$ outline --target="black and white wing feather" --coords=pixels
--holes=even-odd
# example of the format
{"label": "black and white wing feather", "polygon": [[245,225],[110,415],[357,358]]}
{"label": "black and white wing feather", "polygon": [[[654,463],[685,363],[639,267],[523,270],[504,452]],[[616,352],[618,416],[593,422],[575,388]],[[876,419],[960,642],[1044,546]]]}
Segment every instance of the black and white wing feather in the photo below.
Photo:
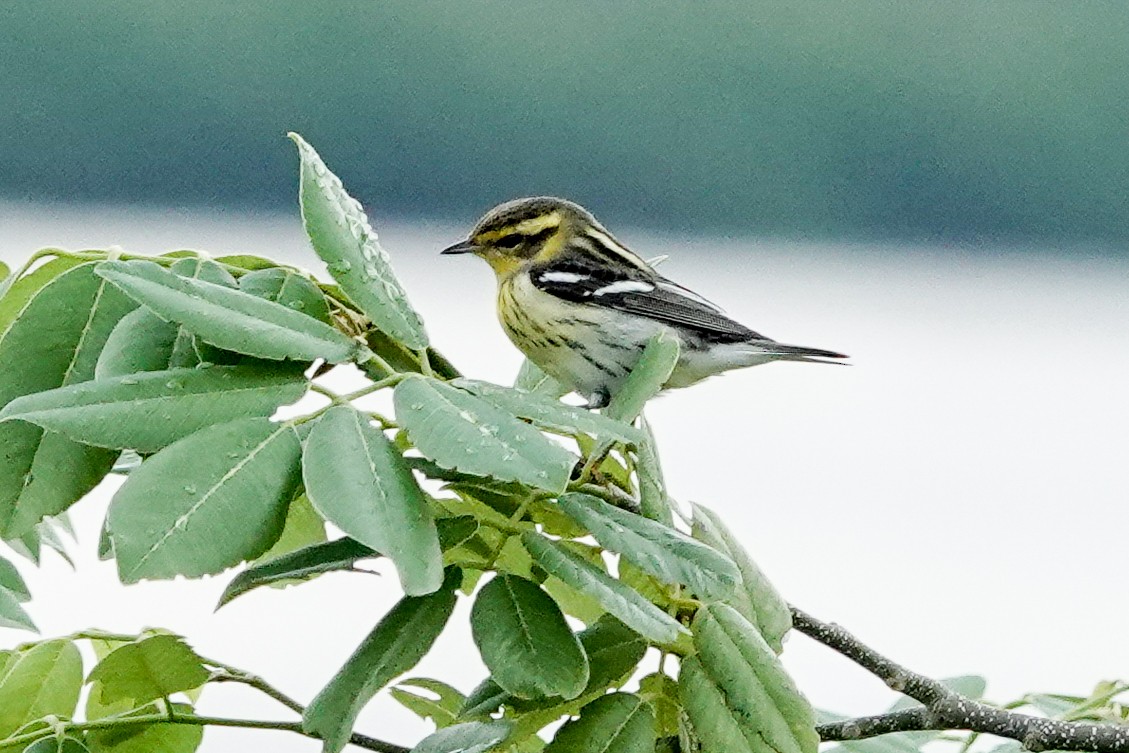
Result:
{"label": "black and white wing feather", "polygon": [[724,315],[718,307],[689,290],[665,278],[644,266],[610,265],[583,254],[563,254],[554,259],[534,266],[529,270],[532,282],[538,289],[567,301],[597,305],[647,318],[675,327],[708,343],[731,343],[751,341],[772,341]]}

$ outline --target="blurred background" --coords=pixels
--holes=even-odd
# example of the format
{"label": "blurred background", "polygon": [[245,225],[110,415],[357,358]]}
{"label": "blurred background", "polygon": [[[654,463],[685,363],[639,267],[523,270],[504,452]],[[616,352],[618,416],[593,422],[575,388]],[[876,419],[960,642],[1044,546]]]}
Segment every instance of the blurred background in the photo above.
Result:
{"label": "blurred background", "polygon": [[[493,319],[493,275],[475,259],[436,259],[490,205],[519,195],[552,193],[579,200],[643,257],[671,254],[661,271],[725,306],[732,316],[776,339],[851,353],[851,369],[783,363],[727,376],[658,400],[650,407],[673,496],[719,509],[787,598],[824,619],[839,621],[908,666],[933,675],[986,674],[991,698],[1005,702],[1030,689],[1085,694],[1099,679],[1129,678],[1124,581],[1125,530],[1129,530],[1129,389],[1129,8],[1122,3],[711,2],[277,2],[267,3],[38,0],[0,4],[0,258],[14,266],[39,246],[121,247],[140,254],[183,248],[267,254],[325,273],[305,242],[295,201],[297,164],[286,130],[301,132],[365,205],[437,344],[469,375],[506,383],[520,362]],[[258,671],[298,698],[310,699],[395,598],[394,578],[332,575],[297,589],[249,594],[213,616],[214,602],[229,577],[123,588],[93,553],[111,484],[75,507],[77,572],[50,555],[40,570],[22,567],[36,596],[29,609],[46,636],[94,625],[122,632],[156,624],[184,633],[202,653]],[[801,637],[792,638],[785,659],[815,704],[846,713],[876,713],[894,698],[882,685]],[[484,673],[464,626],[419,667],[468,691]],[[428,729],[384,697],[362,716],[361,731],[409,744]],[[204,695],[201,712],[281,718],[283,711],[225,687]],[[258,733],[209,730],[204,751],[240,750],[262,743]],[[315,751],[315,742],[278,734],[273,750]],[[0,629],[0,648],[27,636]]]}
{"label": "blurred background", "polygon": [[38,0],[1,7],[0,196],[15,200],[88,201],[288,210],[292,194],[292,156],[282,132],[294,129],[346,166],[355,192],[388,213],[417,217],[461,217],[513,196],[545,191],[573,196],[611,220],[667,229],[790,237],[1119,245],[1129,239],[1129,12],[1118,2],[1046,3],[1005,0],[990,3],[786,2],[529,1],[269,3]]}

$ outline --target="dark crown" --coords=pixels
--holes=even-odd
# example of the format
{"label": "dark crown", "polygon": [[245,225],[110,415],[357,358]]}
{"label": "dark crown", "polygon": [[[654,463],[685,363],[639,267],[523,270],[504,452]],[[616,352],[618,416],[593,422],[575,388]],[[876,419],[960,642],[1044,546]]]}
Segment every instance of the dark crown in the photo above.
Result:
{"label": "dark crown", "polygon": [[581,206],[565,199],[553,197],[529,197],[509,201],[495,207],[485,214],[476,224],[470,236],[475,237],[484,233],[496,232],[528,220],[535,219],[556,212],[562,215],[562,220],[576,218],[594,225],[598,224],[593,216]]}

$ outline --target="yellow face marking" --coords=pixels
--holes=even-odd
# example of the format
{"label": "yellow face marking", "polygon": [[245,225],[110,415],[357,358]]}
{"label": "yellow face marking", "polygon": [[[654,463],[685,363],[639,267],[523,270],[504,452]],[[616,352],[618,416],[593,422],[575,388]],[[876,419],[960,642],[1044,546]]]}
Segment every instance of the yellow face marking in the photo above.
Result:
{"label": "yellow face marking", "polygon": [[499,280],[507,278],[519,269],[525,261],[523,259],[507,255],[502,255],[495,253],[479,254],[491,267]]}
{"label": "yellow face marking", "polygon": [[487,245],[509,235],[516,233],[526,236],[531,236],[547,229],[558,227],[561,221],[560,215],[557,211],[524,220],[516,224],[478,234],[474,239],[479,244]]}
{"label": "yellow face marking", "polygon": [[524,235],[535,235],[547,229],[559,227],[561,220],[559,212],[552,212],[541,216],[524,220],[516,225],[515,230]]}

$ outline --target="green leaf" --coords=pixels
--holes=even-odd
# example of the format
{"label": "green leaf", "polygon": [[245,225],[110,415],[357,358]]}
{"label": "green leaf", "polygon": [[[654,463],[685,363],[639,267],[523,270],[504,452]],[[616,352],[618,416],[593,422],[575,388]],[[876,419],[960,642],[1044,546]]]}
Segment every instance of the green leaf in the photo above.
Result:
{"label": "green leaf", "polygon": [[113,553],[112,540],[109,533],[108,520],[108,516],[103,519],[99,534],[99,538],[97,546],[97,554],[99,561],[106,561],[113,558]]}
{"label": "green leaf", "polygon": [[472,633],[483,660],[497,683],[512,694],[521,698],[560,696],[566,699],[574,698],[582,692],[589,678],[588,660],[577,638],[570,630],[561,611],[552,598],[533,582],[511,574],[499,574],[478,592],[471,614]]}
{"label": "green leaf", "polygon": [[0,680],[0,738],[6,737],[27,723],[51,715],[68,718],[73,717],[83,680],[82,659],[73,641],[59,639],[33,644],[12,654],[4,664]]}
{"label": "green leaf", "polygon": [[612,615],[606,615],[577,635],[589,659],[590,677],[584,693],[588,694],[620,683],[630,676],[644,656],[648,647],[647,640]]}
{"label": "green leaf", "polygon": [[[752,750],[781,753],[815,753],[819,743],[813,711],[784,669],[775,653],[764,640],[757,629],[737,611],[725,604],[710,604],[699,609],[693,624],[694,644],[705,675],[723,697],[725,705]],[[683,701],[691,715],[695,729],[705,742],[708,738],[708,732],[700,726],[684,693]]]}
{"label": "green leaf", "polygon": [[332,323],[328,303],[324,295],[314,282],[305,276],[289,269],[277,267],[249,272],[241,277],[238,284],[242,291],[289,307],[328,324]]}
{"label": "green leaf", "polygon": [[655,711],[656,719],[656,732],[659,737],[674,737],[678,735],[679,721],[681,714],[681,705],[678,700],[678,682],[662,672],[656,672],[641,678],[639,682],[639,694],[649,703]]}
{"label": "green leaf", "polygon": [[411,753],[487,753],[505,741],[512,728],[512,723],[501,720],[486,722],[469,722],[448,727],[439,730],[425,738],[412,749]]}
{"label": "green leaf", "polygon": [[398,676],[414,667],[428,651],[447,623],[456,601],[455,590],[461,580],[461,571],[451,567],[447,572],[442,588],[433,594],[417,597],[407,596],[400,600],[363,641],[346,663],[309,706],[303,716],[303,729],[323,739],[325,753],[338,753],[346,744],[356,718],[360,711],[377,692]]}
{"label": "green leaf", "polygon": [[306,441],[303,459],[303,474],[307,495],[320,514],[351,537],[387,555],[395,565],[405,592],[409,595],[422,595],[435,591],[443,582],[442,555],[434,521],[424,495],[402,456],[380,430],[373,427],[365,416],[349,406],[334,406],[317,421]]}
{"label": "green leaf", "polygon": [[9,278],[0,283],[0,339],[4,336],[11,325],[22,313],[30,300],[46,285],[65,272],[84,263],[82,260],[66,257],[57,257],[49,260],[17,279]]}
{"label": "green leaf", "polygon": [[677,338],[673,335],[664,332],[650,340],[639,360],[619,390],[612,398],[604,413],[611,418],[629,423],[639,416],[646,402],[659,393],[669,378],[679,359],[680,349]]}
{"label": "green leaf", "polygon": [[7,264],[0,260],[0,283],[4,282],[11,273],[11,268]]}
{"label": "green leaf", "polygon": [[[201,341],[193,334],[175,323],[162,319],[147,307],[140,307],[121,319],[112,331],[98,359],[94,377],[99,379],[148,371],[158,371],[179,367],[192,367],[204,362],[227,361],[240,356],[217,349]],[[170,271],[184,276],[234,288],[237,284],[233,277],[217,263],[197,258],[185,258],[170,266]]]}
{"label": "green leaf", "polygon": [[525,579],[536,581],[538,577],[534,574],[532,558],[522,545],[520,539],[515,537],[508,537],[505,542],[495,562],[495,569],[500,573],[510,573]]}
{"label": "green leaf", "polygon": [[[179,724],[156,723],[139,728],[133,727],[118,729],[93,730],[87,734],[87,743],[92,753],[194,753],[200,746],[204,732],[204,726]],[[187,714],[192,713],[193,709],[189,704],[175,703],[172,706],[174,713]],[[137,713],[152,713],[154,709],[148,708]]]}
{"label": "green leaf", "polygon": [[38,740],[24,748],[23,753],[90,753],[89,749],[79,740],[73,737],[65,736],[61,737],[49,736]]}
{"label": "green leaf", "polygon": [[95,446],[151,453],[203,428],[243,417],[269,417],[279,406],[295,402],[305,393],[308,383],[301,371],[261,365],[173,369],[88,381],[17,398],[0,411],[0,421],[21,420],[67,436],[76,441]]}
{"label": "green leaf", "polygon": [[673,506],[667,494],[655,438],[649,423],[641,416],[639,424],[645,439],[638,444],[636,453],[640,506],[643,516],[661,523],[669,527],[673,527]]}
{"label": "green leaf", "polygon": [[577,619],[586,624],[591,624],[606,614],[606,610],[592,597],[579,591],[555,576],[549,576],[541,584],[545,591],[553,598],[564,613]]}
{"label": "green leaf", "polygon": [[[698,657],[688,657],[682,661],[679,674],[680,700],[695,734],[701,742],[701,750],[731,753],[785,753],[793,748],[774,750],[767,741],[758,740],[753,743],[747,738],[738,720],[745,714],[757,713],[752,710],[729,708],[725,694],[706,673]],[[738,672],[744,669],[738,667],[732,671]]]}
{"label": "green leaf", "polygon": [[[102,703],[101,682],[90,682],[90,689],[86,697],[85,714],[88,720],[100,719],[124,714],[149,713],[158,713],[160,710],[155,703],[136,704],[129,698],[120,698],[112,702]],[[97,662],[101,662],[114,651],[123,646],[135,643],[135,640],[119,640],[103,637],[93,637],[89,640]],[[99,631],[92,630],[88,632],[95,636]],[[146,631],[149,635],[158,634],[151,631]]]}
{"label": "green leaf", "polygon": [[[0,407],[22,396],[84,381],[92,377],[97,357],[112,327],[136,305],[94,274],[93,263],[69,268],[29,294],[0,341]],[[23,422],[0,423],[0,535],[9,540],[28,533],[44,517],[62,512],[92,489],[109,471],[116,453],[80,445],[62,436]]]}
{"label": "green leaf", "polygon": [[309,546],[323,543],[327,541],[325,522],[312,506],[304,492],[291,501],[288,506],[287,515],[282,532],[276,542],[262,555],[256,560],[255,564],[260,564]]}
{"label": "green leaf", "polygon": [[407,429],[413,441],[422,453],[444,467],[506,481],[516,481],[557,494],[566,487],[575,457],[532,427],[478,398],[434,379],[412,376],[395,386],[394,398],[397,420]]}
{"label": "green leaf", "polygon": [[289,359],[307,361],[322,358],[332,363],[345,362],[358,355],[361,345],[343,333],[312,317],[286,306],[237,290],[205,281],[185,278],[148,261],[102,262],[96,271],[135,300],[151,309],[162,318],[182,325],[205,341],[223,349],[271,360]]}
{"label": "green leaf", "polygon": [[52,518],[46,518],[34,526],[30,531],[16,539],[5,539],[4,542],[16,553],[24,557],[38,566],[41,560],[41,551],[44,546],[54,551],[74,569],[74,564],[55,528]]}
{"label": "green leaf", "polygon": [[[589,660],[590,677],[579,699],[600,695],[609,687],[619,685],[631,675],[646,653],[648,645],[643,638],[614,617],[607,615],[576,635]],[[554,697],[532,701],[520,699],[505,691],[490,676],[475,688],[465,702],[460,714],[464,718],[489,715],[503,705],[522,711],[533,708],[551,710],[560,706],[562,698]]]}
{"label": "green leaf", "polygon": [[477,533],[480,527],[479,522],[472,516],[466,515],[438,519],[436,523],[441,549],[445,551],[458,547],[467,541]]}
{"label": "green leaf", "polygon": [[120,577],[127,584],[141,579],[212,574],[263,554],[278,538],[284,523],[288,503],[299,480],[301,446],[293,427],[256,417],[209,427],[166,447],[133,471],[111,501],[109,526]]}
{"label": "green leaf", "polygon": [[22,599],[16,594],[5,588],[0,588],[0,627],[16,629],[24,629],[37,632],[37,628],[32,620],[20,603]]}
{"label": "green leaf", "polygon": [[275,260],[260,256],[249,254],[233,254],[216,257],[213,261],[229,266],[249,271],[253,271],[276,268],[287,268]]}
{"label": "green leaf", "polygon": [[209,675],[200,658],[179,636],[161,634],[123,645],[110,653],[90,673],[88,681],[99,683],[101,703],[108,704],[128,699],[137,705],[201,686],[208,681]]}
{"label": "green leaf", "polygon": [[686,634],[686,630],[675,620],[633,589],[594,566],[556,542],[530,531],[522,536],[523,544],[541,568],[581,592],[590,596],[611,614],[648,639],[659,644],[670,645]]}
{"label": "green leaf", "polygon": [[72,559],[66,550],[65,544],[61,538],[55,524],[56,517],[47,517],[35,526],[34,531],[41,543],[61,556],[73,569],[75,565]]}
{"label": "green leaf", "polygon": [[669,598],[669,587],[665,583],[644,571],[625,558],[621,558],[618,564],[618,579],[632,588],[654,603],[660,603]]}
{"label": "green leaf", "polygon": [[[465,697],[459,691],[443,682],[426,678],[416,678],[402,681],[398,686],[390,689],[390,693],[399,703],[422,719],[432,721],[438,729],[455,724],[459,711],[465,702]],[[405,688],[419,689],[433,694],[436,698],[430,698],[415,692],[411,692]]]}
{"label": "green leaf", "polygon": [[451,383],[457,387],[477,396],[512,415],[532,421],[536,426],[572,434],[582,432],[589,433],[601,438],[638,445],[643,439],[643,433],[634,427],[580,407],[572,406],[544,396],[475,380],[459,379]]}
{"label": "green leaf", "polygon": [[463,719],[471,719],[477,717],[488,717],[504,705],[515,706],[519,700],[504,690],[492,678],[487,677],[468,695],[458,716]]}
{"label": "green leaf", "polygon": [[[503,518],[507,518],[516,513],[529,500],[529,490],[526,486],[512,482],[500,482],[486,477],[457,474],[462,480],[448,484],[443,488],[456,492],[462,499],[472,499],[489,507]],[[526,504],[527,512],[531,512],[536,502]]]}
{"label": "green leaf", "polygon": [[311,545],[274,558],[244,570],[231,581],[221,596],[217,608],[221,607],[243,594],[258,587],[286,581],[303,580],[328,572],[351,569],[357,561],[381,556],[379,552],[350,538],[343,538],[332,541]]}
{"label": "green leaf", "polygon": [[163,320],[149,309],[141,307],[124,316],[112,330],[98,359],[95,371],[95,378],[100,379],[149,371],[157,371],[169,368],[173,361],[173,356],[181,331],[179,325]]}
{"label": "green leaf", "polygon": [[325,165],[315,150],[295,132],[288,135],[298,148],[301,166],[300,187],[300,202],[304,224],[313,247],[343,291],[377,327],[414,350],[427,348],[428,339],[421,319],[411,306],[399,282],[393,273],[388,255],[377,241],[377,237],[359,203],[346,192],[341,182]]}
{"label": "green leaf", "polygon": [[189,257],[179,259],[170,266],[169,270],[183,277],[201,280],[226,287],[233,288],[238,284],[235,278],[221,265],[212,260],[200,257]]}
{"label": "green leaf", "polygon": [[654,753],[656,739],[654,714],[649,705],[636,695],[628,693],[613,693],[597,699],[582,708],[578,719],[567,722],[556,734],[553,740],[545,749],[545,753]]}
{"label": "green leaf", "polygon": [[736,565],[742,576],[742,585],[725,602],[734,608],[755,625],[766,642],[779,654],[783,647],[783,638],[792,626],[791,612],[788,605],[716,513],[702,505],[694,504],[692,534],[694,538],[703,542],[729,557]]}
{"label": "green leaf", "polygon": [[618,508],[590,495],[570,493],[560,497],[559,503],[564,511],[587,528],[601,545],[622,555],[645,571],[664,581],[683,584],[703,598],[726,598],[741,584],[741,575],[733,562],[713,549],[671,528]]}
{"label": "green leaf", "polygon": [[[223,350],[207,343],[187,329],[170,323],[177,331],[177,336],[173,343],[168,365],[169,368],[195,366],[202,363],[212,363],[231,364],[236,363],[242,358],[238,354]],[[234,277],[223,267],[217,263],[208,259],[193,256],[189,258],[182,258],[169,267],[170,271],[183,277],[215,284],[231,289],[236,288],[238,284]]]}
{"label": "green leaf", "polygon": [[544,372],[530,360],[524,358],[514,382],[514,388],[539,395],[546,396],[555,400],[570,392],[570,389],[562,385]]}
{"label": "green leaf", "polygon": [[[363,368],[371,379],[382,379],[399,372],[425,373],[421,356],[425,351],[413,350],[379,330],[370,327],[364,333],[365,342],[371,350],[380,356],[393,368],[391,372],[371,361],[366,363]],[[426,352],[427,362],[431,369],[431,375],[444,379],[453,379],[459,377],[460,373],[443,355],[433,348],[428,348]],[[347,305],[353,305],[346,297]]]}
{"label": "green leaf", "polygon": [[0,557],[0,588],[8,591],[20,602],[24,602],[30,600],[31,594],[19,572],[11,562],[5,558]]}

